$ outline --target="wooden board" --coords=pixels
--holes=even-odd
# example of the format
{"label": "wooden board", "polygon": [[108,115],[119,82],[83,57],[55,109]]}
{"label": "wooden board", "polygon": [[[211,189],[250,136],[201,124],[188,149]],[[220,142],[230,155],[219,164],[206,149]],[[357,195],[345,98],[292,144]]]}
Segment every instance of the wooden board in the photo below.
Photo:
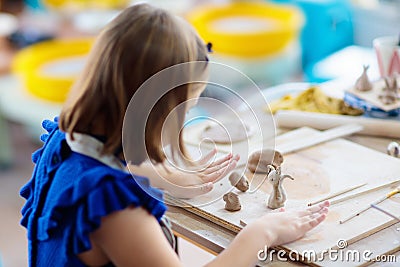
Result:
{"label": "wooden board", "polygon": [[369,251],[371,254],[367,256],[372,259],[376,259],[377,256],[384,255],[391,257],[392,258],[386,258],[386,265],[382,262],[378,263],[374,263],[373,261],[368,261],[364,259],[361,254],[360,261],[356,260],[340,260],[334,261],[327,256],[325,256],[323,261],[320,262],[320,265],[327,267],[335,267],[339,265],[344,267],[357,266],[396,266],[400,263],[400,259],[395,257],[399,257],[400,253],[400,222],[390,227],[384,229],[376,233],[372,234],[357,242],[348,246],[341,251],[342,255],[351,255],[347,253],[352,253],[352,251],[358,251],[360,252]]}
{"label": "wooden board", "polygon": [[[372,90],[365,92],[356,90],[355,86],[353,86],[346,91],[368,102],[374,106],[379,108],[385,111],[388,111],[400,108],[400,101],[396,101],[392,104],[384,105],[379,99],[379,95],[382,94],[383,88],[387,87],[386,86],[385,82],[382,78],[380,80],[372,82]],[[397,77],[397,85],[400,81]]]}
{"label": "wooden board", "polygon": [[[400,160],[342,139],[338,139],[285,156],[285,161],[282,166],[283,172],[292,175],[295,179],[294,181],[288,180],[283,183],[289,197],[286,206],[286,210],[304,208],[308,203],[332,193],[366,181],[367,185],[348,194],[363,190],[390,181],[400,179]],[[308,250],[314,250],[317,254],[330,248],[335,248],[338,240],[342,239],[351,244],[383,229],[395,223],[395,221],[377,211],[372,209],[353,219],[344,224],[340,225],[338,221],[388,192],[391,188],[382,189],[332,206],[325,222],[315,229],[311,231],[302,239],[281,247],[289,251],[295,251],[301,254]],[[241,227],[240,219],[248,223],[271,211],[265,206],[271,189],[269,184],[265,183],[256,191],[257,185],[266,178],[261,175],[255,175],[250,191],[243,193],[233,189],[239,195],[242,206],[241,210],[237,212],[229,212],[224,209],[224,202],[221,198],[223,194],[232,189],[227,178],[220,181],[215,187],[212,192],[185,202],[190,206],[196,207],[187,209],[229,229],[238,231]],[[277,139],[277,143],[284,143],[290,140],[298,140],[302,137],[319,133],[307,127],[288,133]],[[396,195],[380,205],[400,217],[400,196]]]}

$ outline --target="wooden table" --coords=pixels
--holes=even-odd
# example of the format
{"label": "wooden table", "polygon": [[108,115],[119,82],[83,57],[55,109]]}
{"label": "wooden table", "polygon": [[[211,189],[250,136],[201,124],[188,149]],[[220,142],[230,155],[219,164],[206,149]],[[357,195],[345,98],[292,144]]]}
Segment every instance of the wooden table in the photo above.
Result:
{"label": "wooden table", "polygon": [[[169,206],[167,213],[168,218],[172,221],[173,229],[176,236],[180,237],[213,254],[216,255],[226,248],[235,237],[235,233],[187,211],[181,208]],[[374,256],[384,252],[396,256],[396,262],[390,263],[372,263],[372,266],[397,266],[400,262],[400,222],[394,225],[349,245],[347,249],[362,251],[369,250],[374,251]],[[383,138],[360,136],[355,135],[347,138],[349,140],[384,153],[389,142],[394,140]],[[260,262],[258,266],[307,266],[306,264],[295,262],[283,262],[275,260],[271,262]],[[354,263],[333,263],[323,263],[324,266],[354,266]],[[395,247],[388,253],[385,244]]]}

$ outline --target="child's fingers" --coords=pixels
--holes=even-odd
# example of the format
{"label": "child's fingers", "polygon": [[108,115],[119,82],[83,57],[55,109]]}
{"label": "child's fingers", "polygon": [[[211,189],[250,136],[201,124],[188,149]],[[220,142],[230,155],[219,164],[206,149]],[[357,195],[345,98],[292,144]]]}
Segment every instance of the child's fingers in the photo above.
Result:
{"label": "child's fingers", "polygon": [[240,159],[240,155],[238,154],[237,154],[233,156],[233,159],[237,161],[241,160]]}
{"label": "child's fingers", "polygon": [[202,165],[205,164],[211,160],[209,159],[211,159],[216,155],[217,151],[217,149],[215,148],[206,155],[198,161],[198,164]]}
{"label": "child's fingers", "polygon": [[223,165],[226,165],[216,171],[211,172],[206,174],[201,175],[202,180],[205,182],[215,182],[223,178],[237,166],[237,161],[233,160],[230,160],[230,161]]}
{"label": "child's fingers", "polygon": [[225,176],[229,173],[234,169],[235,169],[237,165],[237,161],[232,159],[227,166],[220,170],[221,174],[220,173],[221,177],[221,178]]}
{"label": "child's fingers", "polygon": [[209,182],[210,183],[207,183],[203,185],[202,185],[200,190],[202,194],[204,194],[210,192],[213,188],[214,184],[213,186],[213,183]]}
{"label": "child's fingers", "polygon": [[179,198],[183,198],[187,199],[189,198],[193,198],[197,196],[205,194],[209,192],[213,189],[213,183],[206,183],[201,185],[195,186],[184,187],[178,186],[171,186],[171,188],[168,188],[169,193],[173,196]]}
{"label": "child's fingers", "polygon": [[221,169],[227,166],[230,162],[229,160],[222,162],[221,164],[210,167],[204,170],[204,174],[207,174],[216,172]]}
{"label": "child's fingers", "polygon": [[319,204],[311,207],[307,209],[304,211],[300,211],[300,215],[303,216],[305,216],[313,213],[318,212],[324,208],[327,207],[329,207],[330,204],[329,201],[325,201],[325,202]]}
{"label": "child's fingers", "polygon": [[203,182],[212,182],[212,183],[217,181],[220,177],[220,173],[218,172],[214,172],[209,174],[204,174],[200,176]]}
{"label": "child's fingers", "polygon": [[311,218],[303,224],[304,226],[304,230],[307,231],[308,231],[314,228],[318,225],[323,221],[324,221],[327,215],[325,214],[327,213],[323,213],[319,214],[313,218]]}
{"label": "child's fingers", "polygon": [[209,167],[212,167],[217,166],[223,163],[224,162],[228,161],[233,157],[232,154],[233,153],[230,153],[226,155],[221,158],[217,159],[215,162],[211,163]]}
{"label": "child's fingers", "polygon": [[308,210],[312,212],[315,212],[325,207],[328,207],[330,205],[329,201],[325,201],[317,205],[311,207],[306,210]]}
{"label": "child's fingers", "polygon": [[320,210],[319,211],[310,213],[304,216],[300,217],[301,222],[307,222],[311,219],[313,219],[317,217],[322,214],[326,214],[328,213],[328,209],[329,208],[325,207]]}

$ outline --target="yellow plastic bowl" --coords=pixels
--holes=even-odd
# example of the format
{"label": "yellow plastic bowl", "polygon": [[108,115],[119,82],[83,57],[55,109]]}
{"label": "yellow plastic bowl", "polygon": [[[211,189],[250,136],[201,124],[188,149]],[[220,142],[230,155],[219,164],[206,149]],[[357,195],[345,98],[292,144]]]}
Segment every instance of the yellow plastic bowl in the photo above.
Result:
{"label": "yellow plastic bowl", "polygon": [[255,57],[266,56],[277,53],[282,50],[292,41],[298,39],[299,33],[304,24],[304,17],[302,12],[294,6],[273,4],[262,2],[236,2],[231,4],[221,5],[211,5],[199,7],[188,14],[187,18],[206,42],[211,42],[215,51],[219,53],[241,57]]}
{"label": "yellow plastic bowl", "polygon": [[128,0],[43,0],[43,3],[47,6],[51,8],[55,8],[58,9],[68,7],[74,7],[79,9],[98,8],[103,8],[107,9],[114,8],[119,8],[124,7],[128,4]]}
{"label": "yellow plastic bowl", "polygon": [[39,43],[28,47],[18,52],[13,62],[13,72],[21,76],[27,90],[34,95],[40,98],[56,102],[64,102],[73,83],[77,77],[76,73],[72,74],[68,72],[58,72],[53,73],[48,71],[52,64],[63,61],[86,56],[90,50],[94,40],[89,39],[56,40]]}

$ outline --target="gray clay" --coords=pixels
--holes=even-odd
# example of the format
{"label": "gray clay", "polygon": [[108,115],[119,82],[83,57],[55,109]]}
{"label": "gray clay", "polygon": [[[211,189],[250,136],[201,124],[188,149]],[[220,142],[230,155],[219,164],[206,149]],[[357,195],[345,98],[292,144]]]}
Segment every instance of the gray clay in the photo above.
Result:
{"label": "gray clay", "polygon": [[229,211],[239,211],[241,208],[241,204],[240,204],[238,195],[232,192],[228,192],[230,193],[226,193],[223,197],[224,202],[225,200],[225,209]]}
{"label": "gray clay", "polygon": [[249,188],[249,183],[247,178],[245,175],[241,176],[240,174],[236,172],[231,172],[233,173],[229,176],[229,180],[232,186],[234,186],[239,190],[243,192],[246,192]]}
{"label": "gray clay", "polygon": [[283,162],[284,161],[283,157],[281,153],[275,150],[271,149],[265,149],[263,150],[257,151],[251,154],[248,159],[248,164],[247,166],[249,170],[253,173],[263,173],[267,174],[270,170],[268,166],[271,165],[275,168],[279,167]]}
{"label": "gray clay", "polygon": [[368,91],[372,90],[372,85],[367,75],[367,71],[369,67],[368,64],[366,67],[364,64],[363,68],[363,72],[362,75],[358,78],[355,84],[355,88],[359,91],[367,92]]}
{"label": "gray clay", "polygon": [[379,95],[379,99],[384,105],[388,105],[393,104],[399,99],[399,95],[398,91],[399,89],[397,85],[397,81],[395,77],[391,77],[393,78],[384,78],[386,86],[383,88],[381,94]]}
{"label": "gray clay", "polygon": [[273,170],[269,173],[268,178],[268,179],[272,184],[273,188],[269,198],[268,201],[268,208],[272,209],[276,209],[284,206],[285,202],[287,198],[286,193],[283,187],[282,183],[285,178],[290,178],[288,179],[294,180],[294,178],[289,175],[282,175],[281,171],[281,167],[273,168],[275,167],[271,166],[269,167]]}
{"label": "gray clay", "polygon": [[399,143],[395,142],[392,142],[388,145],[387,150],[388,155],[398,158],[400,157],[400,147]]}

